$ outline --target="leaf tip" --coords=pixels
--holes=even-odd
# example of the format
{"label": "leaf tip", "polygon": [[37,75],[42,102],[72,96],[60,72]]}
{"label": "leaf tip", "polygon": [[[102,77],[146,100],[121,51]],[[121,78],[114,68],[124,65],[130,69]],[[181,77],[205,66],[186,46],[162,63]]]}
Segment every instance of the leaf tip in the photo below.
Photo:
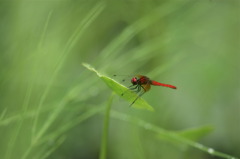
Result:
{"label": "leaf tip", "polygon": [[102,75],[94,68],[89,64],[87,63],[82,62],[84,63],[81,64],[89,70],[94,72],[100,77],[102,77]]}

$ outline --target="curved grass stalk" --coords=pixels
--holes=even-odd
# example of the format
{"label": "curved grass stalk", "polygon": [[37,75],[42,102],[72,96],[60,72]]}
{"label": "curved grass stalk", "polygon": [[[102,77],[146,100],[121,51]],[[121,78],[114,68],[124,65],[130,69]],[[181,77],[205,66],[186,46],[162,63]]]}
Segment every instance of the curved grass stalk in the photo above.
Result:
{"label": "curved grass stalk", "polygon": [[151,131],[166,139],[167,139],[181,143],[198,149],[209,154],[210,155],[220,157],[226,159],[238,159],[238,158],[221,152],[217,151],[210,147],[206,146],[194,141],[182,136],[179,134],[173,131],[169,131],[159,127],[153,124],[147,122],[138,118],[125,114],[115,111],[111,111],[111,117],[128,122],[132,123],[147,130]]}

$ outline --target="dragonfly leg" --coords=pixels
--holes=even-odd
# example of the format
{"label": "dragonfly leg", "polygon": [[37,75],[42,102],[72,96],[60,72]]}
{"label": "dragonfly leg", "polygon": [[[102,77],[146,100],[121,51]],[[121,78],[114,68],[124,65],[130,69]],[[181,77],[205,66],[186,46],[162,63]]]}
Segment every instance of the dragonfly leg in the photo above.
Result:
{"label": "dragonfly leg", "polygon": [[[132,85],[128,87],[129,90],[133,90],[136,89],[138,86]],[[121,96],[123,96],[126,91],[129,91],[127,90],[122,93]],[[135,86],[134,88],[133,86]],[[133,87],[133,88],[132,88]]]}
{"label": "dragonfly leg", "polygon": [[133,92],[138,93],[141,91],[141,87],[143,86],[140,85],[136,85],[138,86],[134,89],[138,88],[137,89],[137,90]]}
{"label": "dragonfly leg", "polygon": [[143,88],[144,92],[148,91],[141,85],[140,84],[141,88]]}
{"label": "dragonfly leg", "polygon": [[[136,102],[138,98],[142,96],[145,92],[146,91],[144,91],[140,93],[136,99],[132,102],[130,106],[131,106]],[[140,87],[139,87],[140,89],[142,88]]]}
{"label": "dragonfly leg", "polygon": [[[132,85],[128,87],[130,90],[134,90],[134,89],[138,88],[138,84],[137,86],[133,85]],[[134,88],[130,88],[134,86],[135,86]]]}

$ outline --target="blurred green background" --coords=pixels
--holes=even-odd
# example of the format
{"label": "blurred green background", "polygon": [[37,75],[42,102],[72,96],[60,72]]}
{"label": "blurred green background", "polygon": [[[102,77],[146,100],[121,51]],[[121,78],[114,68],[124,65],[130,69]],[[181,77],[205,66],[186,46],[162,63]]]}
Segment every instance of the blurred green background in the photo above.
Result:
{"label": "blurred green background", "polygon": [[[112,77],[113,74],[125,75],[144,74],[160,82],[178,86],[177,90],[153,86],[151,90],[142,97],[155,108],[155,113],[128,107],[130,104],[115,95],[112,107],[115,111],[139,118],[165,129],[175,131],[206,125],[212,126],[214,130],[209,134],[200,139],[199,142],[221,152],[229,154],[236,157],[240,157],[240,79],[240,52],[240,0],[234,0],[134,0],[107,0],[103,1],[91,0],[76,0],[42,1],[21,0],[17,1],[0,1],[0,34],[0,76],[0,159],[94,159],[99,157],[104,114],[104,109],[112,91],[93,73],[82,66],[82,62],[86,62],[92,65],[102,73]],[[213,159],[217,158],[197,149],[158,139],[157,135],[130,123],[116,119],[113,115],[110,119],[108,149],[107,156],[111,159],[167,159]]]}

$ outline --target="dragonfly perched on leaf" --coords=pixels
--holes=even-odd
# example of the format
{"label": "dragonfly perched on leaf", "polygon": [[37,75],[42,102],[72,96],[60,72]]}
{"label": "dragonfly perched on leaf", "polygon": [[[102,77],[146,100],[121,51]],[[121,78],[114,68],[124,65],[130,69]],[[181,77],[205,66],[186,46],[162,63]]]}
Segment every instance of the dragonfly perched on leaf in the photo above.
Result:
{"label": "dragonfly perched on leaf", "polygon": [[[128,89],[133,91],[138,94],[137,98],[132,102],[130,106],[134,104],[137,100],[140,97],[145,93],[150,90],[151,86],[151,85],[158,86],[169,87],[167,88],[177,89],[177,87],[172,85],[168,84],[161,83],[150,79],[149,77],[142,75],[135,75],[135,76],[131,78],[131,83],[133,84],[128,87]],[[122,97],[124,94],[125,93],[122,93]],[[113,75],[116,76],[118,75]]]}

